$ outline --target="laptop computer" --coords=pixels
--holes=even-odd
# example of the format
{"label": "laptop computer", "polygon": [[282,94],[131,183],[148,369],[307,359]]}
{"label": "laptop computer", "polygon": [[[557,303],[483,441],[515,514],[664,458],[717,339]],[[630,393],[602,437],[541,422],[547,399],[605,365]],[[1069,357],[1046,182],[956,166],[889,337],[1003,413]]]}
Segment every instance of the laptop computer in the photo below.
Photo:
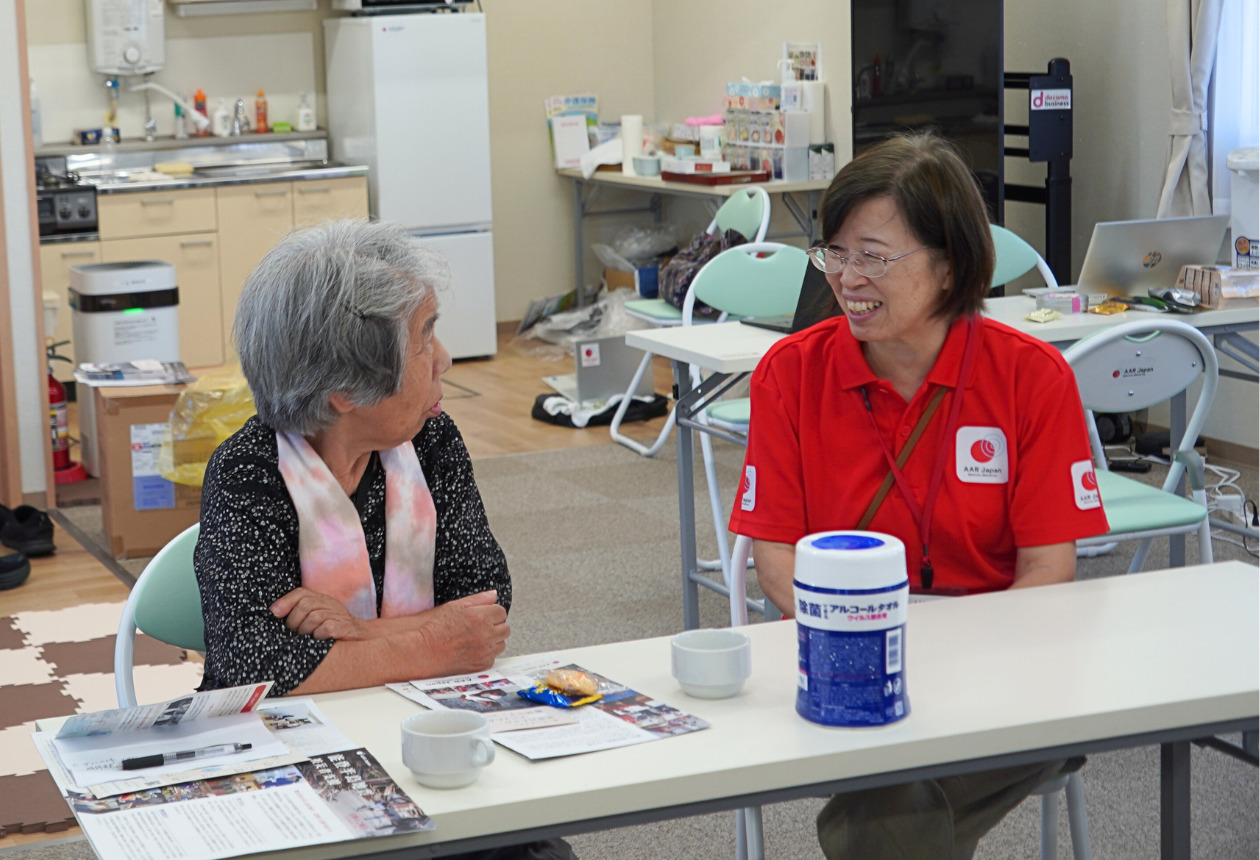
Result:
{"label": "laptop computer", "polygon": [[1096,224],[1087,250],[1077,286],[1079,292],[1099,292],[1117,296],[1147,296],[1149,288],[1173,288],[1182,265],[1215,263],[1228,221],[1227,215],[1214,215],[1146,220],[1100,222]]}
{"label": "laptop computer", "polygon": [[[542,380],[558,393],[570,400],[585,404],[607,402],[612,396],[624,394],[643,357],[643,351],[626,345],[623,335],[579,340],[574,343],[575,373],[547,376]],[[650,369],[644,374],[634,392],[634,396],[647,397],[654,395],[653,376]]]}
{"label": "laptop computer", "polygon": [[742,319],[742,323],[783,333],[794,333],[809,327],[816,323],[841,313],[838,303],[824,273],[812,265],[808,265],[805,270],[802,287],[795,312],[790,315],[775,317]]}

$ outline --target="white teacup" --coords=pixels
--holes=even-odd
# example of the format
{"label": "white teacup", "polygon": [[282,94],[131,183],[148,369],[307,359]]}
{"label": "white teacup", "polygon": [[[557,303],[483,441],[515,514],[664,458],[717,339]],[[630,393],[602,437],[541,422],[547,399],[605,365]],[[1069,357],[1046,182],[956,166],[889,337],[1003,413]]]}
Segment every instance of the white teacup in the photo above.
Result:
{"label": "white teacup", "polygon": [[412,715],[402,720],[402,760],[420,783],[433,788],[459,788],[472,784],[479,777],[481,768],[494,761],[495,753],[486,718],[477,712],[453,710],[436,710]]}
{"label": "white teacup", "polygon": [[713,699],[730,697],[739,693],[751,672],[751,646],[748,637],[733,629],[702,629],[688,631],[675,635],[671,642],[672,673],[687,694],[695,697]]}

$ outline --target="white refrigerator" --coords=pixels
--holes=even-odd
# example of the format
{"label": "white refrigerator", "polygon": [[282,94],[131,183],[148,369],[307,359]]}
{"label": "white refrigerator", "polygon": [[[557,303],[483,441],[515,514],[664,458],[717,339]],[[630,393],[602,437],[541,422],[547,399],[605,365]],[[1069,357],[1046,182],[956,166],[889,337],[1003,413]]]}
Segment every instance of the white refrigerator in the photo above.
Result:
{"label": "white refrigerator", "polygon": [[496,353],[487,51],[484,14],[419,13],[325,19],[326,84],[329,134],[334,159],[367,165],[371,216],[406,228],[421,243],[445,254],[451,263],[451,289],[439,294],[438,335],[454,358],[486,356]]}

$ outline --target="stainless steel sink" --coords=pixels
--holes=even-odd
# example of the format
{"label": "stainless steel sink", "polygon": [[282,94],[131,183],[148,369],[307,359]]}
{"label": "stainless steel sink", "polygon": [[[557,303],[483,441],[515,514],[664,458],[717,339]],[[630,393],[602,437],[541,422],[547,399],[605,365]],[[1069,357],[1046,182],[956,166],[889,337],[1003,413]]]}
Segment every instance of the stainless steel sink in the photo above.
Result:
{"label": "stainless steel sink", "polygon": [[194,175],[206,178],[244,178],[265,176],[305,170],[328,168],[338,166],[332,163],[314,160],[309,161],[298,161],[209,165],[194,167]]}

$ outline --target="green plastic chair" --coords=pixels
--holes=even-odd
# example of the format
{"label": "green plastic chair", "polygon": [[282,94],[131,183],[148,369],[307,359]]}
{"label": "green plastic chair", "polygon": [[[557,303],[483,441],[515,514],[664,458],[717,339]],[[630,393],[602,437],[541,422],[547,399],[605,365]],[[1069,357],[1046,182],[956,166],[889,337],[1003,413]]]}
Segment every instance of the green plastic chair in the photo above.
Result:
{"label": "green plastic chair", "polygon": [[1006,284],[1036,268],[1043,279],[1047,287],[1058,287],[1058,282],[1048,264],[1036,250],[1018,235],[1003,227],[994,224],[990,225],[995,251],[995,268],[991,286],[995,288]]}
{"label": "green plastic chair", "polygon": [[[1126,323],[1101,331],[1072,345],[1063,355],[1074,371],[1087,417],[1096,481],[1110,528],[1105,535],[1078,541],[1078,546],[1101,546],[1122,541],[1140,541],[1128,572],[1141,571],[1154,538],[1198,533],[1201,563],[1208,564],[1213,560],[1203,461],[1194,447],[1208,415],[1218,385],[1218,360],[1212,344],[1196,327],[1163,317]],[[1183,392],[1201,377],[1203,384],[1179,447],[1172,453],[1170,470],[1161,488],[1108,472],[1106,461],[1092,412],[1132,412],[1162,403]],[[1176,490],[1184,475],[1188,480],[1192,498],[1187,499]],[[1116,368],[1141,367],[1145,372],[1139,375],[1116,374]]]}
{"label": "green plastic chair", "polygon": [[[711,235],[730,229],[736,230],[752,242],[762,242],[768,230],[771,209],[769,195],[761,187],[753,186],[741,189],[729,197],[718,210],[705,232]],[[658,437],[649,447],[619,432],[620,427],[632,395],[650,366],[654,353],[646,352],[610,425],[610,435],[612,439],[644,456],[652,456],[661,449],[673,429],[675,417],[672,408]],[[658,327],[678,326],[682,324],[682,311],[660,298],[654,299],[638,299],[627,301],[624,308],[628,314]]]}
{"label": "green plastic chair", "polygon": [[[702,301],[721,312],[718,319],[779,316],[792,313],[796,308],[809,260],[802,249],[782,244],[761,242],[737,246],[721,253],[702,268],[694,278],[682,309],[684,327],[694,324],[694,302]],[[730,589],[732,572],[726,525],[726,511],[718,489],[711,434],[699,434],[725,590]],[[738,438],[746,438],[750,411],[749,398],[734,398],[716,402],[705,409],[697,420],[724,428]],[[690,370],[692,388],[701,383],[699,368],[692,366]]]}
{"label": "green plastic chair", "polygon": [[179,647],[200,652],[205,652],[204,626],[199,589],[193,569],[193,554],[199,533],[199,523],[191,526],[167,543],[148,564],[135,584],[125,605],[116,640],[114,666],[117,697],[120,709],[137,705],[133,676],[134,639],[137,628],[155,639]]}

